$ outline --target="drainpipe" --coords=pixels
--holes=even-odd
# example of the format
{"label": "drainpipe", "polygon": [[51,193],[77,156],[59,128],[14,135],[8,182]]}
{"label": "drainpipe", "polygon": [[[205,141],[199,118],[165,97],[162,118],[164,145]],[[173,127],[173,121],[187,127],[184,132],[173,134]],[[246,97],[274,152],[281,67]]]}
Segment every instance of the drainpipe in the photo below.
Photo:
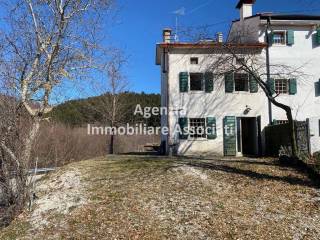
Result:
{"label": "drainpipe", "polygon": [[[265,32],[266,40],[267,44],[266,53],[266,61],[267,79],[268,83],[270,80],[270,58],[269,49],[270,45],[269,38],[269,34],[268,30],[269,30],[271,24],[270,19],[270,17],[268,17],[267,22],[267,26]],[[272,105],[270,100],[268,98],[268,104],[269,120],[269,124],[271,125],[273,121],[272,112]]]}

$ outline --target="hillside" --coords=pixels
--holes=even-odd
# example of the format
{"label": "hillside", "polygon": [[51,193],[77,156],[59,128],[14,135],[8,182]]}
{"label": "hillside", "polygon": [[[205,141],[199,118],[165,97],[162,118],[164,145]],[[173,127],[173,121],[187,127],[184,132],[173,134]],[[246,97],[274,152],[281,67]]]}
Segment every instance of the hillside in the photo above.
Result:
{"label": "hillside", "polygon": [[36,184],[36,194],[38,198],[31,212],[27,211],[21,215],[8,227],[0,232],[0,239],[152,239],[280,239],[318,239],[320,232],[320,193],[318,188],[303,174],[291,168],[279,166],[273,159],[244,159],[240,161],[233,159],[209,159],[205,160],[193,159],[180,159],[144,156],[107,156],[109,157],[75,163],[65,166],[45,177]]}
{"label": "hillside", "polygon": [[[81,126],[85,125],[89,123],[105,123],[103,115],[103,111],[105,110],[105,106],[104,106],[106,95],[102,95],[100,96],[83,99],[68,101],[55,107],[50,115],[55,121],[60,122],[66,125],[73,126]],[[140,104],[142,108],[147,107],[160,107],[160,94],[151,94],[141,93],[127,92],[120,95],[119,98],[125,112],[123,119],[125,123],[136,123],[140,122],[145,123],[149,126],[160,126],[160,116],[153,116],[149,119],[145,119],[140,116],[135,116],[133,114],[137,104]]]}

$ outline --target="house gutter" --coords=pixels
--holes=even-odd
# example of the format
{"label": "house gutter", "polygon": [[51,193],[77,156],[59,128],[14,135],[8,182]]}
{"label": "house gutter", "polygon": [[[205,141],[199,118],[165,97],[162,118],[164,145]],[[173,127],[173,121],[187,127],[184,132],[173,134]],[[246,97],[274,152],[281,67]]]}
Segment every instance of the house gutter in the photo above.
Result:
{"label": "house gutter", "polygon": [[170,142],[169,144],[170,136],[170,121],[169,116],[170,118],[170,113],[169,100],[170,102],[169,95],[169,86],[170,88],[169,81],[169,70],[170,72],[169,65],[169,49],[167,49],[165,57],[166,61],[168,61],[167,64],[166,74],[167,74],[166,80],[167,82],[167,93],[166,91],[167,97],[167,126],[168,130],[167,137],[166,149],[166,153],[167,155],[170,151]]}

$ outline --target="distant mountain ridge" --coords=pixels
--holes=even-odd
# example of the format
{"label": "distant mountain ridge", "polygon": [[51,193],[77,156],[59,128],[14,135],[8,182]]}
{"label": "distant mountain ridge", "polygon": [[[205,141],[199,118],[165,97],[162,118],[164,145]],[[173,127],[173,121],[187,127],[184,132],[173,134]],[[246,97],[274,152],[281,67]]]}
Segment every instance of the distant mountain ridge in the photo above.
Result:
{"label": "distant mountain ridge", "polygon": [[[96,123],[107,124],[104,118],[102,109],[104,108],[103,103],[105,100],[106,95],[100,95],[102,96],[92,97],[85,99],[74,100],[68,101],[53,108],[52,112],[49,115],[53,121],[59,122],[69,126],[75,127],[80,126],[85,126],[88,124]],[[122,106],[125,106],[126,110],[124,118],[126,123],[134,124],[135,123],[144,123],[150,126],[160,126],[160,116],[153,116],[149,119],[145,119],[141,116],[134,116],[134,112],[137,105],[140,104],[142,108],[147,107],[160,107],[161,103],[161,99],[160,94],[152,94],[129,92],[125,92],[120,95],[119,98],[121,101]]]}

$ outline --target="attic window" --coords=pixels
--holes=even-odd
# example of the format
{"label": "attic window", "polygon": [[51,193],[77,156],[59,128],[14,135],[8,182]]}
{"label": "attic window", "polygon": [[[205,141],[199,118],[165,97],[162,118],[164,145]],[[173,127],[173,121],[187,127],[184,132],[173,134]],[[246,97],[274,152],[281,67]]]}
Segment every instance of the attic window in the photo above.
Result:
{"label": "attic window", "polygon": [[193,57],[191,58],[190,59],[190,63],[196,65],[198,64],[198,58],[197,57]]}

